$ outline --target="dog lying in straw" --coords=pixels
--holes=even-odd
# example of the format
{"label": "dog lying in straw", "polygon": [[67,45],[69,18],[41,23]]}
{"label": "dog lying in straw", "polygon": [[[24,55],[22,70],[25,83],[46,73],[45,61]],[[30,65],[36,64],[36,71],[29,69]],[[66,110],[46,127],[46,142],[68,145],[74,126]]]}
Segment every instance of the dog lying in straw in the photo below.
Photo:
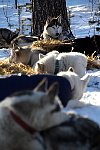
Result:
{"label": "dog lying in straw", "polygon": [[39,53],[41,53],[45,54],[46,52],[41,48],[40,47],[32,48],[29,46],[23,46],[21,47],[17,45],[13,44],[13,46],[11,50],[11,56],[9,58],[9,62],[12,63],[23,63],[25,65],[33,66],[39,59]]}
{"label": "dog lying in straw", "polygon": [[65,113],[61,111],[62,106],[59,100],[58,95],[58,84],[54,83],[50,86],[48,90],[47,89],[47,83],[46,79],[43,79],[36,87],[33,91],[29,90],[30,91],[25,91],[19,92],[8,97],[3,101],[0,104],[0,136],[1,134],[0,141],[0,147],[4,150],[64,150],[68,149],[77,150],[95,150],[95,148],[99,149],[100,147],[99,141],[100,137],[100,129],[98,125],[94,122],[90,120],[74,114]]}
{"label": "dog lying in straw", "polygon": [[33,67],[34,68],[36,72],[40,72],[43,73],[43,72],[47,73],[56,74],[61,71],[67,71],[69,67],[73,67],[75,71],[75,73],[76,73],[81,77],[83,77],[84,76],[86,72],[87,62],[87,57],[83,54],[77,52],[61,53],[57,52],[59,51],[54,51],[50,52],[46,55],[40,54],[39,61],[37,61]]}
{"label": "dog lying in straw", "polygon": [[48,17],[46,21],[46,24],[44,26],[44,30],[41,36],[44,40],[49,40],[53,39],[62,40],[62,28],[61,19],[61,15],[57,16],[59,17],[54,18]]}

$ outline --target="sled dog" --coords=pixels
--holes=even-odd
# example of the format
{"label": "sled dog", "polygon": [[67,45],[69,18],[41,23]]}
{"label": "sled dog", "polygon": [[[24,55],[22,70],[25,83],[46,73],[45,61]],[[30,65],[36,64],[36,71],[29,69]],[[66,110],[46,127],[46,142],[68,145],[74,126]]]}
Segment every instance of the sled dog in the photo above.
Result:
{"label": "sled dog", "polygon": [[18,36],[19,32],[16,31],[14,32],[6,28],[0,28],[0,48],[8,48],[12,40]]}
{"label": "sled dog", "polygon": [[53,83],[47,90],[47,80],[43,79],[36,87],[34,90],[21,91],[10,96],[5,98],[0,104],[0,147],[4,150],[43,150],[41,138],[39,140],[39,134],[38,132],[49,128],[55,125],[57,125],[67,119],[65,115],[59,111],[62,107],[60,103],[60,101],[57,95],[58,91],[58,83]]}
{"label": "sled dog", "polygon": [[24,46],[20,47],[20,46],[13,45],[13,48],[11,50],[11,54],[9,58],[9,62],[12,63],[23,63],[24,65],[28,65],[32,67],[39,59],[39,55],[40,53],[45,54],[47,53],[41,48],[40,47],[32,48],[29,46]]}
{"label": "sled dog", "polygon": [[48,40],[55,39],[62,40],[62,28],[61,19],[61,15],[56,18],[54,18],[48,17],[45,25],[44,26],[44,30],[42,34],[44,40]]}
{"label": "sled dog", "polygon": [[61,71],[66,71],[70,68],[68,67],[73,67],[75,71],[75,73],[79,75],[80,77],[84,76],[86,72],[87,62],[87,58],[84,54],[76,52],[60,53],[56,51],[53,52],[53,51],[45,55],[41,54],[39,56],[39,61],[37,61],[33,67],[36,71],[37,73],[38,71],[43,73],[43,72],[47,73],[56,74]]}
{"label": "sled dog", "polygon": [[86,106],[87,105],[83,102],[78,100],[80,100],[82,98],[83,94],[84,93],[90,78],[91,77],[87,74],[85,75],[81,78],[75,73],[73,68],[71,67],[67,70],[69,71],[63,71],[58,73],[57,76],[61,76],[65,78],[70,82],[72,94],[71,100],[69,101],[66,107],[69,108],[73,108]]}
{"label": "sled dog", "polygon": [[43,79],[36,87],[34,90],[29,90],[21,91],[11,95],[11,96],[5,98],[0,104],[0,147],[4,150],[66,150],[66,148],[71,150],[88,150],[97,148],[98,150],[100,147],[100,141],[99,143],[100,135],[100,129],[98,125],[94,122],[93,121],[78,115],[69,113],[65,113],[61,111],[62,107],[58,97],[58,83],[53,83],[47,90],[47,83],[46,79]]}

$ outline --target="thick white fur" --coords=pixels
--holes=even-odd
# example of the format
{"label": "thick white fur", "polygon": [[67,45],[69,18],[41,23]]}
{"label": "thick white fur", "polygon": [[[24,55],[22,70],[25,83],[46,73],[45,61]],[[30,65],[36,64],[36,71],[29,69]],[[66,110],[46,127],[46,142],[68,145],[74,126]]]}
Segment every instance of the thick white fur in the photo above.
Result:
{"label": "thick white fur", "polygon": [[86,71],[87,63],[87,59],[85,55],[81,53],[76,52],[60,53],[56,51],[53,51],[51,52],[46,55],[40,55],[39,61],[37,61],[35,65],[33,67],[38,73],[38,71],[42,72],[46,72],[49,73],[54,74],[55,70],[56,59],[57,60],[59,60],[59,72],[62,71],[67,71],[69,67],[73,67],[75,71],[75,73],[76,73],[81,77],[85,75]]}
{"label": "thick white fur", "polygon": [[74,70],[71,71],[70,67],[69,70],[65,72],[65,71],[60,72],[56,75],[60,76],[65,77],[70,83],[71,84],[72,96],[71,100],[68,102],[67,107],[68,108],[82,107],[87,104],[82,103],[84,102],[79,101],[82,97],[85,90],[89,81],[90,77],[88,74],[84,75],[81,79],[74,71]]}

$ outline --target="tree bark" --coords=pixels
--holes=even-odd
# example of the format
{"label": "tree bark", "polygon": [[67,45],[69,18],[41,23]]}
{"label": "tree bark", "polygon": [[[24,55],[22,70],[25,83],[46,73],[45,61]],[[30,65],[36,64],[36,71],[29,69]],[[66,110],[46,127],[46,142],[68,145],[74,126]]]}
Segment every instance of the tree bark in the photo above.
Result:
{"label": "tree bark", "polygon": [[69,23],[68,19],[67,10],[66,4],[66,0],[32,0],[32,23],[33,23],[32,27],[32,31],[33,35],[37,35],[37,36],[41,35],[42,31],[43,33],[43,28],[48,16],[52,17],[56,17],[60,15],[62,16],[62,21],[63,31],[66,31],[70,33],[71,32]]}

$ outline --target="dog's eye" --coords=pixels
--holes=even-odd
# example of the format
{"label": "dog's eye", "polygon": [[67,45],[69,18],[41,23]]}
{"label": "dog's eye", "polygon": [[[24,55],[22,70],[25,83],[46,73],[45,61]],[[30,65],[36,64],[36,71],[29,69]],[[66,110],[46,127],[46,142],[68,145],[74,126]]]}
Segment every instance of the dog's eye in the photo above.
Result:
{"label": "dog's eye", "polygon": [[57,112],[61,110],[61,108],[59,104],[56,104],[55,107],[51,112],[52,113]]}
{"label": "dog's eye", "polygon": [[54,28],[56,27],[52,26],[53,29],[56,29]]}

